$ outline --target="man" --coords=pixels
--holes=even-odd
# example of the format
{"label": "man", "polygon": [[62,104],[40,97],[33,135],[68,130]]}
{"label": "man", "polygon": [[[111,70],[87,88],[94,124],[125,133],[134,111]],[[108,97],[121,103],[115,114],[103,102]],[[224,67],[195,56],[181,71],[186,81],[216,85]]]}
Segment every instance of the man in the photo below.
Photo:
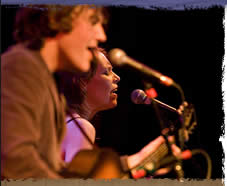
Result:
{"label": "man", "polygon": [[63,70],[72,71],[77,73],[89,71],[90,66],[90,62],[92,58],[92,49],[97,47],[99,42],[103,42],[107,39],[102,25],[105,20],[102,8],[87,5],[69,6],[54,6],[49,6],[27,7],[19,11],[16,17],[16,29],[14,35],[18,43],[1,56],[2,77],[1,104],[2,108],[1,133],[1,173],[3,177],[16,179],[19,178],[62,178],[58,173],[64,166],[60,156],[60,145],[63,138],[65,130],[64,115],[64,106],[58,94],[53,76],[54,72]]}
{"label": "man", "polygon": [[[18,44],[10,48],[6,53],[1,56],[2,64],[2,80],[1,103],[2,108],[1,133],[1,176],[7,178],[61,178],[60,172],[64,169],[64,164],[61,158],[60,147],[65,131],[64,100],[59,96],[53,76],[54,72],[61,71],[71,71],[77,73],[87,72],[90,67],[90,63],[92,59],[93,48],[97,47],[99,42],[106,42],[106,36],[102,25],[105,21],[104,13],[104,9],[88,5],[68,6],[49,6],[27,7],[18,12],[16,19],[16,28],[14,34]],[[117,170],[124,164],[125,169],[134,167],[162,144],[165,140],[161,137],[146,146],[137,154],[124,158],[120,165],[114,165],[111,156],[113,151],[95,151],[100,161],[97,173],[93,173],[99,178],[103,178],[103,174],[110,178],[114,176],[118,177],[122,173]],[[88,161],[82,163],[80,158],[88,157],[88,160],[93,160],[91,156],[83,153],[79,158],[75,158],[76,166],[72,169],[79,170],[79,164],[88,164]],[[113,155],[115,162],[120,164],[118,155]]]}

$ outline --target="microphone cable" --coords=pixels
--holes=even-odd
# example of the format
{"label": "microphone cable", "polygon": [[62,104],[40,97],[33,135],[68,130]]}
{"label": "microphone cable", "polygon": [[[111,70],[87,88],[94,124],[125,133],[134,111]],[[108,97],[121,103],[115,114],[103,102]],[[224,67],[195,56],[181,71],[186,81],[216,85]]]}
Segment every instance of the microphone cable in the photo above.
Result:
{"label": "microphone cable", "polygon": [[192,151],[192,156],[194,156],[198,154],[202,155],[206,160],[207,162],[207,170],[206,179],[210,179],[211,178],[212,168],[212,161],[210,157],[207,152],[202,149],[195,149],[193,150]]}

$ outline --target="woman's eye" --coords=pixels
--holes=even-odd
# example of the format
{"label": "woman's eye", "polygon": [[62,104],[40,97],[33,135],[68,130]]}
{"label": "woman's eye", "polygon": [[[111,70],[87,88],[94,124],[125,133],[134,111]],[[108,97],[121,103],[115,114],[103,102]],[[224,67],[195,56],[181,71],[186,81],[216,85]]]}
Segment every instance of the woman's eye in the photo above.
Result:
{"label": "woman's eye", "polygon": [[109,75],[109,71],[104,71],[104,73],[102,74]]}

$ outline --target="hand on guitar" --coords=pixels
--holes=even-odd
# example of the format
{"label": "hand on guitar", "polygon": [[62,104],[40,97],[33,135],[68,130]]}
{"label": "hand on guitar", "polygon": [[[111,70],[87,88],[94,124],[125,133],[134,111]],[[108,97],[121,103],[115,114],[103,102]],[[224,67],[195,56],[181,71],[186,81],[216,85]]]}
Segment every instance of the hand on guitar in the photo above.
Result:
{"label": "hand on guitar", "polygon": [[[73,159],[71,163],[67,166],[67,170],[62,171],[62,176],[66,178],[73,178],[71,177],[84,178],[106,179],[117,178],[128,178],[128,174],[121,169],[122,165],[118,156],[115,152],[109,149],[105,149],[101,149],[85,150],[80,151]],[[147,162],[157,163],[165,156],[168,154],[168,149],[165,143],[164,137],[160,136],[152,141],[138,152],[138,153],[128,156],[127,160],[128,166],[132,174],[134,170],[141,166],[146,166]],[[159,175],[168,173],[171,170],[168,168],[163,168],[165,169],[160,169],[156,171],[153,175]],[[179,155],[181,151],[176,145],[172,144],[171,147],[173,152],[175,156]],[[169,137],[169,141],[172,142],[174,141],[174,137]],[[140,177],[144,177],[145,175]]]}
{"label": "hand on guitar", "polygon": [[[139,151],[139,152],[128,157],[128,163],[129,169],[131,169],[132,176],[135,178],[140,178],[145,176],[147,172],[144,170],[151,170],[152,175],[162,175],[167,173],[172,169],[168,168],[163,168],[156,170],[155,165],[156,164],[158,165],[161,159],[165,157],[168,153],[168,149],[166,143],[165,145],[165,141],[164,137],[160,136],[159,137],[152,141]],[[173,155],[177,157],[180,156],[181,152],[180,148],[178,148],[174,143],[173,145],[174,140],[174,136],[169,136],[168,139],[171,145],[171,150],[172,148]]]}
{"label": "hand on guitar", "polygon": [[[132,176],[135,178],[140,178],[146,176],[147,172],[153,175],[162,175],[167,173],[172,169],[168,168],[162,168],[160,169],[158,168],[164,165],[166,161],[165,157],[168,153],[168,146],[166,145],[164,137],[160,136],[151,142],[139,151],[139,152],[128,157],[128,165],[131,170]],[[196,120],[195,111],[193,105],[184,101],[177,111],[184,126],[179,130],[179,136],[184,139],[180,142],[188,141],[189,136],[196,125]],[[173,145],[174,139],[173,135],[167,138],[171,145],[171,149],[173,154],[172,159],[182,159],[180,158],[187,159],[191,157],[191,153],[187,151],[181,152],[180,148],[174,144]],[[169,128],[162,129],[162,135],[167,135],[169,132]]]}

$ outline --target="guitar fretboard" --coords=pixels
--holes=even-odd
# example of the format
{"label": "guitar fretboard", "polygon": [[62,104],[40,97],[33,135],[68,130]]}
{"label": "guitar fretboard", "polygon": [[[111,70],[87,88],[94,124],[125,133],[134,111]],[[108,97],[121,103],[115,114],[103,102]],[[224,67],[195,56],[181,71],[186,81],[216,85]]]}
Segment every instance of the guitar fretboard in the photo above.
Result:
{"label": "guitar fretboard", "polygon": [[158,163],[162,158],[168,154],[168,148],[166,143],[164,143],[160,145],[156,151],[152,153],[146,158],[137,166],[132,170],[140,169],[138,168],[143,167],[149,163]]}

